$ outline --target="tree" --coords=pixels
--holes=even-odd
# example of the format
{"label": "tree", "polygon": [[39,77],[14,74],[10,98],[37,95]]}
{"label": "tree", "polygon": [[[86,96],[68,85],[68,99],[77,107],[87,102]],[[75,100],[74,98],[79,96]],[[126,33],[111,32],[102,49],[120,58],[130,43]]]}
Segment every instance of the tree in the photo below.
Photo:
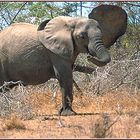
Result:
{"label": "tree", "polygon": [[75,2],[0,2],[0,27],[1,29],[9,25],[14,22],[26,22],[31,23],[38,24],[43,20],[47,19],[51,19],[54,17],[62,15],[67,16],[71,16],[76,15],[76,9],[77,3]]}

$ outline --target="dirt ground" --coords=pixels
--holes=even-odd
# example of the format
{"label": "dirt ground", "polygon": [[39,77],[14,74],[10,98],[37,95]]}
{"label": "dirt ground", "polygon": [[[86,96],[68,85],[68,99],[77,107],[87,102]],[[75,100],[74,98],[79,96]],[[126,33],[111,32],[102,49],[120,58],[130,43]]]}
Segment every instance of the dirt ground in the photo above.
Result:
{"label": "dirt ground", "polygon": [[140,138],[140,94],[131,95],[127,93],[123,92],[115,92],[111,93],[108,93],[101,96],[90,97],[86,96],[75,95],[73,105],[74,110],[78,113],[78,115],[72,116],[58,116],[58,109],[61,104],[61,100],[60,93],[57,93],[55,98],[52,100],[52,93],[44,94],[46,93],[39,94],[35,93],[30,95],[29,99],[32,106],[32,111],[34,114],[33,118],[27,120],[18,118],[16,114],[12,114],[9,119],[7,118],[0,118],[0,138],[96,138]]}

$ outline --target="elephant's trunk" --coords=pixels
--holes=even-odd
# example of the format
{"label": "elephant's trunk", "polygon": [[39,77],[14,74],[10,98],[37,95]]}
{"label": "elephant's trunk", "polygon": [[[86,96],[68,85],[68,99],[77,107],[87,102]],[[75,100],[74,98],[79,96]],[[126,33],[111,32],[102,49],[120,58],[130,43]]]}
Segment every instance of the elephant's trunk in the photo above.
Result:
{"label": "elephant's trunk", "polygon": [[[90,61],[98,66],[103,66],[110,62],[111,60],[110,54],[109,53],[106,48],[105,48],[103,43],[101,39],[101,37],[97,37],[93,39],[91,39],[93,40],[89,42],[88,48],[90,55],[93,55],[87,57],[89,61]],[[95,57],[91,57],[93,56],[94,56]]]}

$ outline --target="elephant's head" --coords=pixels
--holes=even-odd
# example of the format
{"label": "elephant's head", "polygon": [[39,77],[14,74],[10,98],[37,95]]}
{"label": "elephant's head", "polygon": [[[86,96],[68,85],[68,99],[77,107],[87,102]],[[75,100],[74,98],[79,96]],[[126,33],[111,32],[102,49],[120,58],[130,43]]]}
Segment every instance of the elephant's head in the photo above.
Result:
{"label": "elephant's head", "polygon": [[88,60],[90,60],[95,64],[99,66],[102,66],[107,64],[111,60],[109,52],[108,52],[103,43],[102,39],[102,35],[99,23],[96,20],[92,19],[79,19],[76,24],[75,27],[73,34],[74,41],[75,43],[75,47],[76,45],[79,51],[79,52],[88,53],[91,55],[88,58]]}
{"label": "elephant's head", "polygon": [[[123,35],[126,31],[127,25],[127,13],[120,7],[112,5],[101,5],[95,8],[94,8],[88,16],[91,19],[95,19],[99,23],[102,34],[102,40],[105,48],[110,48],[110,46],[114,44],[119,37]],[[102,63],[93,58],[89,56],[88,55],[88,60],[94,63],[99,66],[101,66],[105,64],[106,63]]]}
{"label": "elephant's head", "polygon": [[104,29],[103,28],[97,20],[85,18],[81,18],[67,17],[61,16],[53,19],[48,22],[48,21],[41,23],[41,24],[38,29],[38,36],[43,45],[54,53],[64,58],[72,61],[73,63],[78,53],[88,53],[93,57],[88,57],[88,59],[98,66],[103,66],[107,64],[111,60],[110,55],[107,50],[106,45],[103,44],[106,42],[103,42],[104,38],[103,33],[102,33]]}

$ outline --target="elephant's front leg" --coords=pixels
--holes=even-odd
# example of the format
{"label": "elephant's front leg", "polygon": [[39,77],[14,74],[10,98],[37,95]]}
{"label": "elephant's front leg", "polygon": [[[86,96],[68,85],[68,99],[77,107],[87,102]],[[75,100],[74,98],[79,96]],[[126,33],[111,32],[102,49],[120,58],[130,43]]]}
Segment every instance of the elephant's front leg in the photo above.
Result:
{"label": "elephant's front leg", "polygon": [[77,113],[73,111],[72,106],[73,97],[72,92],[72,76],[68,77],[70,78],[63,76],[66,78],[63,78],[59,81],[61,89],[62,95],[62,107],[59,112],[60,115],[65,115],[63,116],[70,115],[74,115]]}
{"label": "elephant's front leg", "polygon": [[[60,86],[62,94],[62,107],[59,112],[59,115],[67,116],[68,115],[72,115],[77,114],[73,111],[72,106],[73,97],[72,92],[72,72],[71,65],[67,63],[62,62],[64,63],[59,63],[59,66],[55,64],[54,70],[55,72],[56,78],[58,79]],[[62,64],[64,65],[61,65]]]}

